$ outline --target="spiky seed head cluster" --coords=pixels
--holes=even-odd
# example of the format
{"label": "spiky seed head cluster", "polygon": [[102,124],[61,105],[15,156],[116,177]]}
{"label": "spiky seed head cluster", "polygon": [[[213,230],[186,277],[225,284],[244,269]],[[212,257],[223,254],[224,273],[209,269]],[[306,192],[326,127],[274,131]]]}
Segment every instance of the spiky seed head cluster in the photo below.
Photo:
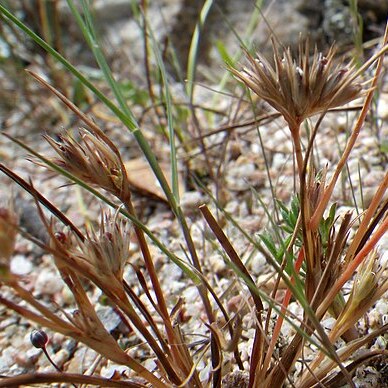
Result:
{"label": "spiky seed head cluster", "polygon": [[99,274],[111,274],[120,281],[122,280],[124,266],[128,258],[130,243],[130,231],[127,223],[124,219],[118,220],[117,214],[113,219],[104,213],[101,217],[100,228],[98,232],[92,230],[88,232],[87,237],[84,242],[80,247],[83,257],[89,260]]}
{"label": "spiky seed head cluster", "polygon": [[60,232],[53,234],[55,238],[51,245],[61,252],[61,257],[67,257],[66,262],[82,275],[87,277],[91,280],[99,279],[101,281],[111,281],[116,278],[121,283],[125,264],[128,259],[130,244],[130,231],[128,223],[123,219],[119,219],[118,212],[114,215],[106,213],[102,213],[98,231],[89,228],[83,241],[71,235]]}
{"label": "spiky seed head cluster", "polygon": [[76,140],[74,136],[68,132],[59,135],[59,142],[48,136],[44,137],[57,153],[59,157],[52,161],[72,174],[88,183],[98,186],[121,198],[130,195],[129,190],[129,186],[125,169],[120,156],[117,150],[112,148],[111,144],[103,137],[96,133],[92,133],[85,129],[79,129],[80,141]]}
{"label": "spiky seed head cluster", "polygon": [[256,58],[246,51],[246,57],[249,65],[240,71],[230,66],[230,70],[237,79],[241,81],[257,95],[268,103],[276,110],[283,115],[291,130],[298,128],[304,119],[331,108],[341,106],[351,101],[359,96],[362,90],[361,84],[354,77],[354,66],[348,67],[334,63],[335,50],[332,45],[326,57],[316,49],[311,60],[309,56],[309,41],[300,44],[297,58],[292,57],[290,49],[284,49],[281,57],[278,46],[273,40],[274,66],[258,53]]}

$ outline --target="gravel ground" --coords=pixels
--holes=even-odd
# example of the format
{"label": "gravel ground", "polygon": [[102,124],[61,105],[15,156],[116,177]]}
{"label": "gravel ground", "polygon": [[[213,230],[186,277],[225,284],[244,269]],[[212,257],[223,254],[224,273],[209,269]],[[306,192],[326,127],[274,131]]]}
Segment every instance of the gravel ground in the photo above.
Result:
{"label": "gravel ground", "polygon": [[[251,194],[252,187],[256,190],[265,203],[271,204],[270,190],[262,152],[255,129],[247,127],[233,131],[225,151],[220,144],[210,151],[211,162],[218,166],[217,154],[224,152],[222,189],[226,208],[243,229],[254,235],[265,229],[268,225],[263,209]],[[207,202],[214,212],[214,207],[206,195],[197,190],[187,190],[182,197],[183,206],[191,225],[192,235],[206,274],[231,311],[249,298],[247,293],[231,274],[218,250],[203,238],[212,238],[197,208],[198,204]],[[21,276],[23,285],[39,300],[48,303],[55,302],[70,312],[72,307],[72,297],[61,281],[50,256],[26,240],[19,238],[11,265],[12,271]],[[35,186],[68,215],[80,227],[85,217],[95,218],[99,207],[94,199],[74,187],[64,186],[64,179],[52,177],[44,170],[24,160],[22,151],[3,139],[7,165],[26,178],[31,177]],[[34,326],[0,305],[0,374],[14,375],[35,371],[53,371],[52,367],[38,349],[31,346],[29,335]],[[365,127],[361,133],[348,167],[355,190],[355,196],[360,206],[359,176],[362,177],[363,198],[366,205],[383,177],[387,167],[386,156],[379,151],[379,139],[376,135],[375,128]],[[179,269],[155,248],[152,253],[163,287],[170,295],[168,299],[172,306],[179,296],[185,298],[188,321],[183,327],[193,343],[208,331],[200,319],[205,317],[203,308],[194,285],[190,284]],[[277,119],[259,128],[264,141],[269,171],[277,196],[285,202],[289,201],[294,182],[290,140],[282,119]],[[177,224],[164,202],[142,198],[138,194],[136,203],[144,214],[147,224],[160,240],[180,257],[185,255],[181,247],[183,242]],[[329,165],[329,170],[337,161],[348,134],[348,121],[353,122],[355,114],[330,114],[322,125],[317,140],[317,156],[320,166]],[[97,353],[59,334],[49,332],[50,338],[48,349],[57,365],[67,371],[80,373],[92,367],[96,361]],[[231,224],[227,223],[224,228],[226,233],[254,276],[264,285],[271,271],[263,256],[254,250]],[[132,334],[128,337],[112,309],[98,304],[100,294],[99,290],[90,290],[90,296],[107,325],[121,333],[123,345],[132,347],[131,354],[138,359],[144,359],[147,366],[152,368],[153,360],[148,355],[147,350]],[[25,227],[32,233],[41,238],[45,237],[33,204],[19,189],[11,185],[16,197],[16,207],[20,212]],[[388,305],[385,297],[375,305],[360,323],[360,330],[372,330],[388,320]],[[248,368],[249,355],[254,333],[252,317],[247,306],[247,314],[243,317],[244,339],[240,347],[244,367]],[[352,208],[349,188],[345,182],[334,194],[334,199],[339,205],[339,213],[343,213]],[[381,93],[378,114],[381,120],[380,139],[388,139],[387,117],[388,94]],[[357,372],[357,378],[370,382],[369,387],[378,387],[379,375],[371,366],[367,371]],[[96,372],[110,378],[115,370],[122,371],[128,369],[103,361],[98,364]],[[40,140],[40,133],[25,136],[30,146],[42,153],[49,152],[47,145]],[[111,128],[112,137],[122,144],[128,143],[128,135],[117,128]],[[225,132],[207,138],[207,148],[225,141]],[[131,246],[130,259],[132,263],[142,265],[135,240]],[[133,272],[128,267],[126,277],[136,292],[142,293]],[[200,168],[205,163],[200,153],[190,161],[193,168]],[[286,324],[282,332],[284,343],[293,333],[292,327]],[[9,191],[10,181],[0,176],[4,197]],[[386,236],[379,246],[386,262],[388,240]],[[203,378],[209,373],[209,365],[203,361],[199,366]],[[165,144],[158,143],[158,155],[169,155]],[[20,134],[20,124],[6,129],[9,134]],[[233,371],[236,367],[231,356],[224,361]],[[300,317],[301,311],[294,302],[289,308]],[[9,290],[3,286],[2,291],[4,297],[12,297]],[[385,346],[381,336],[374,346],[379,347]],[[80,203],[86,204],[86,209],[80,212]],[[329,320],[323,322],[325,327],[331,327]],[[214,183],[209,183],[208,188],[214,191]]]}
{"label": "gravel ground", "polygon": [[[244,366],[248,370],[250,350],[253,342],[254,324],[248,293],[226,265],[211,233],[197,209],[199,204],[206,203],[215,214],[216,210],[210,197],[191,182],[190,173],[194,172],[203,177],[203,182],[210,193],[216,193],[226,209],[243,229],[253,236],[269,227],[268,218],[253,191],[271,208],[272,200],[269,174],[277,198],[286,203],[290,201],[295,185],[291,138],[281,117],[262,124],[259,129],[264,146],[265,156],[260,143],[257,128],[249,124],[232,130],[221,131],[205,138],[206,157],[198,142],[190,142],[190,150],[178,149],[179,165],[182,178],[182,206],[189,222],[191,231],[205,274],[230,312],[243,307],[243,340],[239,348]],[[368,121],[362,130],[347,167],[357,206],[368,205],[374,192],[387,171],[388,157],[386,151],[388,135],[388,90],[384,82],[372,120]],[[49,145],[42,141],[41,134],[46,131],[54,137],[63,128],[80,126],[57,101],[30,81],[22,81],[27,89],[14,96],[18,103],[8,111],[3,121],[7,133],[22,139],[35,150],[45,155],[52,154]],[[31,179],[39,190],[81,228],[87,219],[95,220],[101,205],[88,194],[26,160],[25,152],[4,138],[0,138],[0,153],[4,163],[26,179]],[[22,278],[21,283],[41,302],[52,305],[53,301],[67,312],[73,309],[72,296],[62,282],[50,255],[19,236],[10,269]],[[31,345],[29,338],[33,325],[0,304],[0,375],[15,375],[38,371],[53,372],[53,368],[40,351]],[[158,249],[152,247],[152,253],[162,287],[169,294],[168,301],[171,309],[180,296],[184,298],[186,319],[183,329],[190,343],[200,342],[209,329],[202,323],[205,313],[195,286],[190,283],[179,268],[168,260]],[[177,255],[184,258],[186,254],[182,248],[183,240],[177,223],[163,199],[157,186],[146,170],[141,173],[143,179],[147,179],[146,190],[135,178],[137,168],[133,167],[135,205],[141,218],[159,239]],[[101,376],[112,377],[117,371],[130,376],[128,368],[116,365],[109,361],[101,360],[94,351],[59,334],[47,331],[50,337],[48,350],[56,364],[66,372],[82,373],[92,369]],[[337,112],[328,114],[321,126],[316,141],[316,158],[318,167],[328,166],[329,175],[338,161],[357,112]],[[204,135],[223,127],[252,121],[252,112],[248,102],[237,103],[235,99],[217,95],[197,86],[195,100],[200,106],[217,99],[217,109],[222,112],[210,124],[205,113],[199,110],[198,117]],[[145,345],[124,327],[114,311],[101,303],[99,289],[90,288],[89,293],[99,315],[108,328],[119,337],[122,345],[131,349],[130,354],[151,369],[155,364]],[[250,246],[235,227],[220,216],[224,230],[259,285],[270,290],[272,272],[263,255]],[[1,198],[4,204],[12,191],[22,225],[31,234],[42,240],[47,238],[32,200],[4,176],[0,174]],[[136,160],[141,167],[140,154],[132,138],[121,126],[112,120],[101,121],[103,108],[95,104],[92,113],[119,147],[125,161]],[[151,114],[143,115],[140,106],[134,113],[142,119],[144,132],[160,161],[168,163],[169,149],[162,136],[154,130],[155,117]],[[388,301],[386,297],[376,303],[359,323],[358,329],[365,334],[388,322]],[[358,387],[381,387],[382,381],[388,382],[388,371],[375,365],[357,369],[355,380]],[[332,200],[338,202],[338,214],[343,214],[350,209],[355,210],[348,180],[344,179],[334,192]],[[128,265],[124,276],[137,294],[143,294],[134,272]],[[130,254],[130,262],[143,268],[137,244],[133,237]],[[383,266],[388,263],[388,235],[379,243]],[[284,347],[294,333],[293,328],[285,323],[281,338]],[[210,365],[206,359],[198,364],[201,378],[205,379],[210,373]],[[227,353],[224,360],[226,370],[237,371],[232,355]],[[377,339],[371,348],[385,349],[386,335]],[[193,123],[188,121],[185,130],[194,138],[198,136]],[[10,79],[2,81],[2,90],[12,90],[15,86]],[[1,293],[4,298],[13,298],[12,291],[2,286]],[[303,315],[296,303],[291,303],[290,310],[297,316]],[[270,113],[268,107],[257,104],[261,114]],[[182,95],[179,85],[173,87],[173,96]],[[332,321],[328,318],[322,322],[324,327],[330,328]],[[212,180],[208,170],[210,164],[217,181]],[[233,378],[245,378],[244,374]]]}

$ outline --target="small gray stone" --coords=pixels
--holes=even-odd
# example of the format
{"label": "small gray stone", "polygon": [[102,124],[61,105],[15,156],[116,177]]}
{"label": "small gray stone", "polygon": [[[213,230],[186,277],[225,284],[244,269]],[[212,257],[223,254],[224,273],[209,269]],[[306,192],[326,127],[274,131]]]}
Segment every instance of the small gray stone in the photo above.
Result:
{"label": "small gray stone", "polygon": [[61,281],[57,272],[54,272],[44,267],[39,274],[36,280],[35,285],[35,290],[38,294],[43,295],[54,295],[62,290],[63,286],[63,282]]}

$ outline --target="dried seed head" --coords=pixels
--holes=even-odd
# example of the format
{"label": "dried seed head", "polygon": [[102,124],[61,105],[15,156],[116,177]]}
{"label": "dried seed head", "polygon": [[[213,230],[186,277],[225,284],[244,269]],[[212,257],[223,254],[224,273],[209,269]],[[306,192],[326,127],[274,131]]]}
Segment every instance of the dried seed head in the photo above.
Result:
{"label": "dried seed head", "polygon": [[77,248],[77,241],[73,234],[69,230],[59,231],[54,231],[54,224],[50,224],[50,236],[52,237],[50,240],[50,246],[52,250],[53,248],[55,262],[57,267],[61,269],[68,266],[73,267],[73,261],[70,253]]}
{"label": "dried seed head", "polygon": [[129,195],[129,186],[125,169],[120,156],[116,148],[102,134],[89,132],[85,129],[79,129],[80,139],[78,142],[71,133],[66,133],[59,136],[59,142],[48,136],[44,137],[60,157],[52,161],[72,174],[88,183],[98,186],[108,191],[122,199]]}
{"label": "dried seed head", "polygon": [[375,249],[373,250],[361,264],[356,275],[355,276],[351,293],[339,320],[337,321],[337,325],[340,325],[345,322],[354,321],[354,319],[364,313],[365,308],[370,307],[376,300],[376,296],[377,292],[382,285],[381,282],[383,270],[380,265],[379,256]]}
{"label": "dried seed head", "polygon": [[64,245],[68,242],[68,238],[65,233],[58,231],[60,232],[55,232],[54,236],[58,242]]}
{"label": "dried seed head", "polygon": [[354,76],[354,67],[344,67],[340,65],[335,65],[333,59],[335,52],[333,46],[325,57],[316,48],[311,61],[309,58],[309,45],[307,40],[305,44],[300,43],[298,58],[293,58],[289,49],[285,49],[281,59],[277,45],[273,40],[274,62],[274,67],[266,59],[259,55],[255,58],[247,52],[246,53],[249,65],[241,71],[231,67],[230,71],[241,81],[256,94],[284,116],[289,125],[291,130],[298,128],[304,119],[326,110],[346,104],[359,96],[362,88],[359,82],[350,79]]}
{"label": "dried seed head", "polygon": [[382,270],[379,264],[379,257],[378,253],[374,249],[369,255],[363,262],[360,266],[354,280],[352,292],[351,297],[353,304],[360,307],[371,300],[378,287],[380,278],[382,273]]}
{"label": "dried seed head", "polygon": [[0,211],[0,277],[8,277],[10,269],[9,268],[10,263],[10,259],[14,251],[15,244],[17,232],[17,217],[12,208],[10,207],[6,208],[1,206]]}
{"label": "dried seed head", "polygon": [[108,214],[101,214],[100,230],[97,232],[93,230],[88,231],[85,241],[79,243],[76,251],[70,252],[75,259],[86,264],[96,277],[109,279],[112,275],[121,282],[122,280],[124,265],[127,262],[130,243],[130,233],[127,222],[124,219],[118,220],[118,212],[114,215]]}

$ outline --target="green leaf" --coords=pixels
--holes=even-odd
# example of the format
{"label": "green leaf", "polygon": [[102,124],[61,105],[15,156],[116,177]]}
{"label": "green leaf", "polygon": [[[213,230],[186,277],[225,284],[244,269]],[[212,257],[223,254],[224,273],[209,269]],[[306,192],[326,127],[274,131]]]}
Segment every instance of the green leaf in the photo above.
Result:
{"label": "green leaf", "polygon": [[149,97],[148,92],[142,89],[136,88],[132,82],[128,80],[119,83],[119,88],[125,100],[130,101],[131,101],[133,105],[135,105],[146,106],[149,101]]}
{"label": "green leaf", "polygon": [[225,63],[230,66],[233,66],[235,61],[234,60],[228,53],[226,47],[222,41],[218,40],[216,42],[216,47],[218,52],[224,63]]}
{"label": "green leaf", "polygon": [[277,258],[277,253],[278,253],[274,242],[272,237],[269,233],[265,232],[260,234],[259,235],[259,236],[261,240],[267,248],[268,250],[275,259]]}

